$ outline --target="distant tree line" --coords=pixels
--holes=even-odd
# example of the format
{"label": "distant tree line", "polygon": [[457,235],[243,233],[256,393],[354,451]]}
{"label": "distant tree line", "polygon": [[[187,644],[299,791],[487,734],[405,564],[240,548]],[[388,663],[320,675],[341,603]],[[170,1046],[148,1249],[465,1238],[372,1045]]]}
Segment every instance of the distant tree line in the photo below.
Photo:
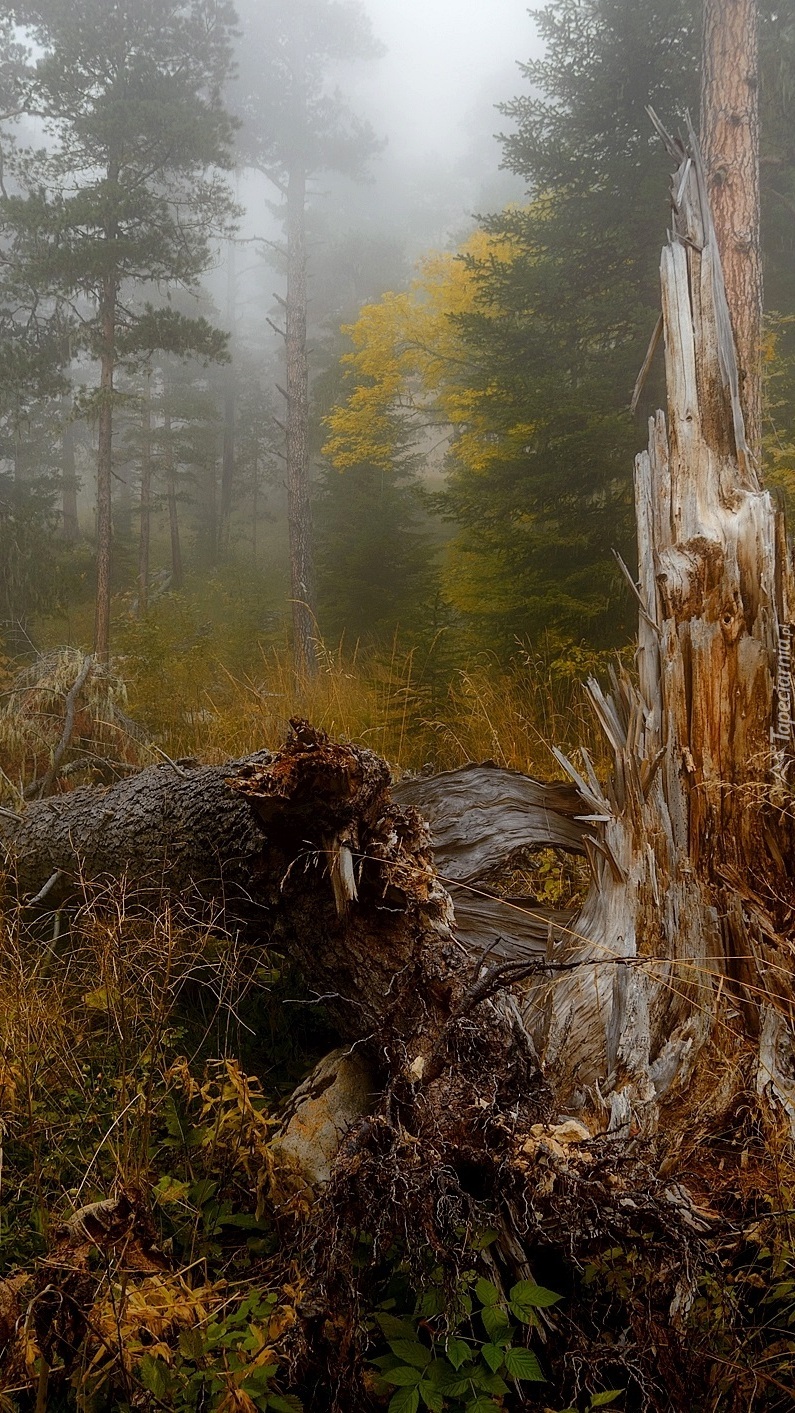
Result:
{"label": "distant tree line", "polygon": [[[556,0],[535,14],[545,54],[522,67],[524,92],[502,104],[503,162],[527,187],[524,202],[483,216],[457,250],[430,252],[411,278],[401,240],[348,228],[343,184],[372,168],[380,142],[336,90],[337,63],[379,53],[362,5],[330,0],[240,0],[239,12],[217,0],[19,0],[0,22],[0,619],[25,631],[37,613],[93,595],[95,651],[108,655],[113,594],[143,617],[159,592],[234,563],[260,572],[266,554],[282,573],[299,673],[315,670],[317,634],[384,643],[398,630],[426,642],[442,631],[464,651],[485,646],[508,658],[527,639],[608,647],[627,640],[636,611],[613,550],[632,568],[631,466],[661,392],[659,353],[633,416],[629,401],[658,319],[658,252],[667,220],[668,161],[645,111],[650,104],[670,127],[698,110],[701,0]],[[767,397],[763,434],[769,473],[787,488],[795,479],[795,0],[760,4]],[[235,169],[268,183],[259,211],[250,208],[244,245],[230,175]],[[214,305],[207,278],[225,261],[226,300]],[[250,304],[240,312],[244,251]]]}
{"label": "distant tree line", "polygon": [[[439,265],[425,263],[409,292],[365,309],[349,331],[348,394],[329,418],[328,454],[339,467],[356,466],[375,481],[391,466],[399,478],[425,443],[429,424],[448,431],[447,485],[436,503],[451,524],[452,541],[440,565],[444,592],[478,643],[509,654],[518,641],[550,631],[562,640],[607,646],[625,641],[637,612],[611,551],[633,564],[632,467],[634,453],[646,441],[645,416],[660,404],[662,356],[658,356],[633,418],[630,399],[657,323],[659,304],[658,252],[666,229],[669,160],[648,118],[650,105],[671,128],[698,114],[702,13],[696,0],[558,0],[535,13],[545,56],[522,67],[530,92],[504,104],[504,162],[527,182],[527,202],[482,219],[482,232]],[[762,227],[766,301],[771,321],[765,347],[770,386],[764,430],[769,471],[784,483],[792,477],[794,388],[791,380],[795,274],[795,4],[760,4],[762,79]]]}

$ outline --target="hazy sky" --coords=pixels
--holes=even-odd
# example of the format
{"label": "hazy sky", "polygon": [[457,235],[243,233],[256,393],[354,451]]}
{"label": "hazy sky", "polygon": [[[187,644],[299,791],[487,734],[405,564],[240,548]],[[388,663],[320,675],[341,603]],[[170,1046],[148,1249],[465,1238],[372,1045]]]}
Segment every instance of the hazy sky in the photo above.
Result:
{"label": "hazy sky", "polygon": [[[353,85],[398,157],[437,152],[458,153],[467,144],[466,117],[475,106],[481,107],[492,84],[494,103],[520,90],[521,78],[512,65],[540,51],[533,24],[528,14],[528,0],[362,0],[377,34],[388,50],[386,57],[356,73]],[[502,120],[494,113],[495,132]]]}

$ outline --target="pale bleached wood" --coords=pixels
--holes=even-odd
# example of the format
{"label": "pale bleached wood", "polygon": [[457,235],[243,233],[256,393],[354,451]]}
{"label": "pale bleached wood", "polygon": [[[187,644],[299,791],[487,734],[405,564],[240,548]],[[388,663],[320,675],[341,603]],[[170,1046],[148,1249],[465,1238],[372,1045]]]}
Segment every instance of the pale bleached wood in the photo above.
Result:
{"label": "pale bleached wood", "polygon": [[689,150],[665,136],[680,165],[674,179],[673,229],[660,263],[669,414],[650,421],[649,448],[636,461],[635,482],[639,562],[638,684],[617,678],[609,695],[589,683],[590,700],[615,757],[603,822],[595,822],[590,854],[595,875],[590,895],[568,934],[556,934],[552,958],[583,964],[550,980],[528,1002],[526,1016],[560,1103],[611,1130],[653,1132],[675,1105],[678,1124],[692,1108],[704,1119],[724,1112],[753,1062],[758,1092],[773,1116],[784,1113],[795,1131],[793,951],[776,928],[773,892],[777,869],[781,893],[786,896],[792,840],[786,805],[792,749],[790,664],[792,575],[781,513],[761,484],[746,443],[729,313],[700,157],[692,133]]}

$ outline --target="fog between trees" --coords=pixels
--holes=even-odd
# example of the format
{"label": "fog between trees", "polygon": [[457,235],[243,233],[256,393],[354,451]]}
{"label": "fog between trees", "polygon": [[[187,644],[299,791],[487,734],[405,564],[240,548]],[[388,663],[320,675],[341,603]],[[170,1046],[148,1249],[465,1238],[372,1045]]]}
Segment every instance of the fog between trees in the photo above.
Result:
{"label": "fog between trees", "polygon": [[551,0],[530,17],[520,5],[364,0],[18,0],[0,25],[0,1413],[303,1413],[584,1413],[614,1405],[629,1413],[790,1413],[793,1381],[795,1058],[792,644],[795,583],[784,509],[795,485],[795,0]]}
{"label": "fog between trees", "polygon": [[[314,673],[321,644],[431,650],[441,680],[485,649],[505,662],[528,649],[560,661],[627,642],[634,610],[611,551],[633,561],[628,469],[660,387],[657,368],[634,420],[627,403],[657,315],[657,251],[665,226],[665,160],[644,109],[649,101],[672,122],[699,103],[699,5],[559,2],[533,16],[516,4],[396,7],[315,1],[226,4],[52,3],[14,6],[3,26],[2,478],[4,562],[0,611],[10,655],[73,638],[107,657],[117,622],[120,646],[138,655],[135,621],[169,637],[164,593],[180,592],[201,637],[232,592],[253,653],[291,638],[299,674]],[[791,266],[788,7],[762,8],[764,231],[769,318],[767,454],[783,485],[789,477]]]}

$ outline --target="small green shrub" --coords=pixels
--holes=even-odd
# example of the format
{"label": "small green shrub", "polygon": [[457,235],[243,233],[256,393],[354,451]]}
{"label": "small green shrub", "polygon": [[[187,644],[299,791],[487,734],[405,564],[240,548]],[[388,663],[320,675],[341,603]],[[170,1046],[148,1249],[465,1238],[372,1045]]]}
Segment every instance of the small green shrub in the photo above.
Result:
{"label": "small green shrub", "polygon": [[198,1325],[181,1333],[171,1363],[153,1354],[145,1354],[138,1365],[138,1377],[143,1388],[154,1396],[158,1406],[166,1406],[176,1413],[256,1413],[301,1413],[302,1404],[296,1396],[279,1393],[273,1382],[279,1368],[269,1335],[269,1327],[276,1305],[276,1296],[254,1290],[238,1303],[218,1314],[205,1325]]}
{"label": "small green shrub", "polygon": [[418,1301],[411,1319],[401,1319],[383,1309],[374,1316],[390,1351],[374,1358],[376,1392],[392,1392],[388,1413],[416,1413],[421,1405],[434,1413],[450,1410],[456,1413],[493,1413],[495,1400],[509,1394],[508,1378],[516,1382],[544,1383],[545,1377],[537,1354],[523,1342],[519,1342],[520,1326],[535,1327],[539,1324],[537,1310],[552,1308],[562,1298],[552,1291],[525,1280],[513,1285],[505,1302],[494,1284],[471,1273],[462,1278],[456,1298],[459,1319],[442,1319],[444,1302],[440,1287],[431,1287]]}

